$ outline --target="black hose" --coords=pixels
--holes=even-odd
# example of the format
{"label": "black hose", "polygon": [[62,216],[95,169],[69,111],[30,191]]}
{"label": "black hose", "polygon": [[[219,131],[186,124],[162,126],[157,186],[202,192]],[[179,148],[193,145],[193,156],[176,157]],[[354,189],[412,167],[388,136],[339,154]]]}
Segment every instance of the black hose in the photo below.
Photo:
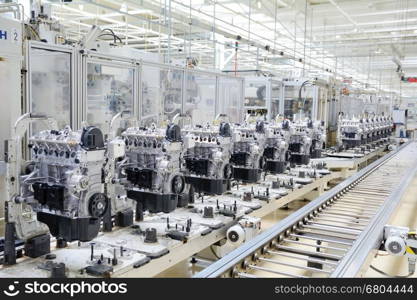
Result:
{"label": "black hose", "polygon": [[120,41],[120,43],[123,43],[123,41],[119,36],[115,34],[113,30],[109,28],[106,28],[102,30],[102,32],[107,31],[111,32],[109,33],[111,34],[102,34],[99,36],[108,35],[112,35],[114,39],[114,43],[116,43],[116,39]]}
{"label": "black hose", "polygon": [[407,278],[414,274],[412,273],[407,274],[409,275],[391,275],[371,265],[370,268],[375,271],[385,276],[395,278]]}

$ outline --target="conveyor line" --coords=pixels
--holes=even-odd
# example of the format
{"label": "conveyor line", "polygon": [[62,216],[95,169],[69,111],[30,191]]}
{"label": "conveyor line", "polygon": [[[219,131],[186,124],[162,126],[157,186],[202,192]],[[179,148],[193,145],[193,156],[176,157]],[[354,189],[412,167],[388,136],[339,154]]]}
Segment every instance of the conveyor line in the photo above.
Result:
{"label": "conveyor line", "polygon": [[366,263],[368,255],[380,245],[382,238],[383,228],[403,195],[417,168],[417,151],[416,142],[411,142],[378,160],[299,210],[293,214],[200,272],[194,277],[240,277],[244,278],[267,277],[352,277],[358,275]]}

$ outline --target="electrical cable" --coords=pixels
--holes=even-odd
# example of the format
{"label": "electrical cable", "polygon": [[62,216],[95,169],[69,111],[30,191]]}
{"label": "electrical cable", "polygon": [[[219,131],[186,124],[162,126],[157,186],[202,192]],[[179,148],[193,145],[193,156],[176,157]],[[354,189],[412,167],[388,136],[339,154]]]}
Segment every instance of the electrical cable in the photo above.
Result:
{"label": "electrical cable", "polygon": [[109,36],[113,37],[113,42],[116,43],[117,42],[116,37],[109,33],[105,33],[100,35],[99,34],[98,38],[105,36]]}
{"label": "electrical cable", "polygon": [[407,278],[414,274],[414,273],[411,272],[407,275],[392,275],[385,272],[371,265],[370,268],[378,273],[382,274],[383,275],[388,277],[399,278]]}
{"label": "electrical cable", "polygon": [[[299,89],[298,98],[298,102],[301,102],[303,100],[302,97],[302,89],[307,86],[312,85],[314,85],[314,83],[309,80],[305,80],[307,81],[304,81],[301,85]],[[304,110],[305,102],[306,102],[306,98],[304,98],[304,100],[302,104],[302,110]]]}
{"label": "electrical cable", "polygon": [[[123,40],[117,35],[115,33],[112,29],[108,28],[106,28],[102,30],[102,32],[107,31],[109,31],[111,35],[112,35],[114,39],[114,43],[116,43],[116,39],[120,41],[120,43],[124,44],[123,43]],[[104,35],[106,34],[101,34],[99,37],[103,35]]]}
{"label": "electrical cable", "polygon": [[210,249],[212,253],[217,259],[221,259],[221,257],[219,257],[215,251],[214,252],[213,246],[214,245],[210,246]]}

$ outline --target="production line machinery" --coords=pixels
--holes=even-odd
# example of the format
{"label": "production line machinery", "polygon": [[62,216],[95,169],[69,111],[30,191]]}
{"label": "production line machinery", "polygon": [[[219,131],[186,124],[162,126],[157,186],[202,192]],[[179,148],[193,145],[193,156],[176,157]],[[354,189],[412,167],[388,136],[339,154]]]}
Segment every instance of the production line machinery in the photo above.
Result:
{"label": "production line machinery", "polygon": [[[6,240],[4,260],[6,264],[14,264],[16,259],[14,248],[15,236],[24,242],[26,256],[37,257],[50,252],[50,234],[64,243],[77,240],[88,241],[96,237],[99,231],[102,219],[110,205],[105,193],[102,178],[102,170],[105,160],[105,150],[103,136],[98,128],[91,126],[78,131],[73,131],[68,127],[58,130],[55,120],[42,115],[25,114],[18,119],[13,129],[13,135],[14,139],[6,141],[7,183],[7,190],[8,200],[5,204],[6,212]],[[39,132],[30,138],[28,146],[32,158],[27,163],[23,158],[22,139],[31,124],[40,121],[46,123],[50,129]]]}
{"label": "production line machinery", "polygon": [[263,121],[259,121],[253,124],[243,123],[245,124],[236,124],[232,127],[233,147],[230,162],[232,163],[233,173],[233,179],[249,183],[253,183],[258,182],[265,167],[266,161],[264,153],[267,129],[265,124]]}
{"label": "production line machinery", "polygon": [[[233,250],[242,237],[236,237],[236,232],[245,232],[245,241],[254,237],[259,230],[259,221],[255,219],[245,219],[245,215],[270,207],[273,202],[318,181],[323,177],[332,178],[324,163],[295,166],[268,175],[264,173],[263,182],[243,185],[233,184],[232,154],[241,151],[242,134],[246,145],[259,147],[255,161],[260,162],[263,158],[267,138],[279,137],[279,144],[272,143],[273,147],[283,147],[282,153],[288,154],[286,142],[289,138],[291,123],[283,123],[279,126],[261,123],[237,125],[221,122],[217,125],[186,127],[182,130],[176,124],[170,124],[165,128],[158,128],[153,125],[149,128],[129,127],[118,134],[111,128],[108,141],[104,141],[99,129],[91,126],[75,132],[67,128],[59,131],[51,118],[27,114],[16,123],[17,132],[16,137],[8,146],[8,166],[11,192],[14,186],[13,173],[27,187],[15,189],[17,196],[11,196],[7,204],[6,240],[3,248],[6,265],[13,265],[22,253],[19,249],[23,239],[25,255],[34,258],[48,255],[50,251],[50,241],[48,229],[57,241],[57,248],[51,257],[65,258],[65,268],[71,276],[104,276],[108,274],[119,274],[129,268],[139,268],[153,259],[164,256],[184,242],[199,238],[232,225],[239,219],[240,228],[227,235]],[[32,159],[23,173],[19,174],[24,161],[18,156],[20,139],[29,123],[38,120],[48,121],[53,129],[39,133],[30,139]],[[23,218],[13,219],[19,213],[12,215],[16,207],[22,209],[27,204],[24,215],[32,215],[29,227]],[[46,267],[42,262],[39,272],[45,276],[61,265],[50,261]],[[78,257],[90,251],[90,260],[82,269]],[[37,233],[25,236],[18,232],[23,228]],[[303,135],[315,128],[307,121]],[[79,225],[85,218],[88,223],[87,227]],[[41,258],[29,263],[39,265]],[[199,193],[199,197],[194,199],[194,190]],[[213,180],[222,184],[206,184]],[[51,214],[56,222],[49,221]],[[14,240],[15,230],[19,240]],[[244,151],[253,152],[247,146]],[[97,249],[102,250],[97,258]],[[65,222],[59,222],[65,216]]]}
{"label": "production line machinery", "polygon": [[191,185],[197,193],[215,194],[219,195],[230,189],[233,173],[233,169],[230,162],[233,145],[232,128],[230,123],[221,121],[219,125],[213,125],[209,124],[192,126],[192,125],[185,126],[181,132],[185,151],[182,166],[183,173],[187,183]]}
{"label": "production line machinery", "polygon": [[352,118],[344,118],[343,115],[339,115],[338,132],[339,136],[338,141],[338,145],[341,149],[348,150],[350,149],[357,150],[362,148],[366,150],[373,146],[381,144],[391,135],[393,128],[393,123],[391,118],[383,116],[375,116],[368,118],[357,118],[353,116]]}
{"label": "production line machinery", "polygon": [[416,172],[417,168],[416,143],[412,142],[385,156],[354,175],[269,229],[200,272],[196,277],[238,277],[243,278],[272,277],[349,277],[360,276],[367,266],[369,256],[375,251],[382,248],[395,255],[408,255],[411,275],[414,271],[416,258],[415,251],[415,234],[406,228],[395,228],[387,227],[387,223]]}
{"label": "production line machinery", "polygon": [[136,220],[141,220],[144,211],[148,211],[153,213],[162,212],[171,212],[177,207],[186,206],[189,202],[193,202],[190,190],[181,171],[182,151],[183,151],[182,144],[181,131],[179,126],[175,124],[169,124],[166,129],[158,128],[153,124],[148,128],[143,128],[135,127],[126,129],[122,134],[125,143],[126,153],[122,163],[118,165],[121,181],[127,191],[127,197],[136,201],[138,205],[136,207]]}

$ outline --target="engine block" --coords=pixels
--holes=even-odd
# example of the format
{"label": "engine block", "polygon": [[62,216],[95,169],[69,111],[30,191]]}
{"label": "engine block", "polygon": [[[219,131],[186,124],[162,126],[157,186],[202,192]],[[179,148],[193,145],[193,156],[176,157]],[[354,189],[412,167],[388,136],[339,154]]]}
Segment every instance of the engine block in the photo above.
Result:
{"label": "engine block", "polygon": [[93,239],[98,233],[101,219],[109,208],[109,202],[104,192],[104,186],[102,178],[102,168],[105,161],[105,153],[103,135],[98,128],[91,126],[78,131],[73,131],[68,127],[62,130],[44,130],[29,138],[29,146],[31,150],[31,159],[26,168],[25,174],[20,177],[21,191],[20,200],[29,204],[36,213],[39,221],[48,225],[52,235],[67,241],[79,240],[86,241]]}
{"label": "engine block", "polygon": [[372,142],[376,145],[382,143],[385,139],[391,135],[392,131],[393,123],[391,118],[384,116],[375,116],[367,118],[358,118],[354,117],[350,118],[339,117],[339,136],[340,140],[339,142],[344,149],[350,149],[366,145],[371,146]]}
{"label": "engine block", "polygon": [[229,123],[223,122],[217,126],[207,124],[206,126],[189,126],[184,128],[182,132],[185,152],[182,166],[187,182],[191,184],[196,191],[211,194],[221,194],[230,188],[230,179],[232,178],[233,172],[230,160],[233,145],[232,138],[232,130]]}
{"label": "engine block", "polygon": [[289,146],[289,130],[284,130],[282,122],[275,122],[275,121],[267,126],[266,137],[266,142],[265,146],[264,155],[266,161],[265,170],[271,173],[276,174],[280,174],[284,172],[287,166],[290,154],[288,150]]}
{"label": "engine block", "polygon": [[237,124],[233,126],[233,147],[230,161],[233,167],[233,178],[244,182],[253,183],[258,181],[265,166],[265,161],[264,152],[266,140],[266,128],[263,121],[259,121],[254,124],[242,124],[244,125]]}
{"label": "engine block", "polygon": [[311,139],[311,143],[310,154],[311,158],[320,158],[323,150],[325,149],[326,139],[326,130],[324,125],[324,121],[314,121],[310,120],[308,121],[307,122],[307,132]]}
{"label": "engine block", "polygon": [[290,153],[291,151],[290,162],[301,165],[309,163],[311,155],[310,151],[311,149],[312,141],[309,130],[308,126],[309,120],[299,120],[292,123],[285,119],[284,124],[285,122],[284,128],[288,128],[290,133],[289,148]]}
{"label": "engine block", "polygon": [[124,176],[122,181],[127,191],[127,197],[138,202],[137,212],[148,210],[153,213],[158,212],[169,212],[174,210],[178,206],[185,206],[191,201],[189,191],[184,176],[180,173],[182,152],[182,144],[181,131],[178,125],[170,124],[166,129],[158,128],[154,125],[148,128],[133,127],[126,130],[122,133],[122,137],[125,143],[126,151],[124,159],[119,165],[120,172]]}

